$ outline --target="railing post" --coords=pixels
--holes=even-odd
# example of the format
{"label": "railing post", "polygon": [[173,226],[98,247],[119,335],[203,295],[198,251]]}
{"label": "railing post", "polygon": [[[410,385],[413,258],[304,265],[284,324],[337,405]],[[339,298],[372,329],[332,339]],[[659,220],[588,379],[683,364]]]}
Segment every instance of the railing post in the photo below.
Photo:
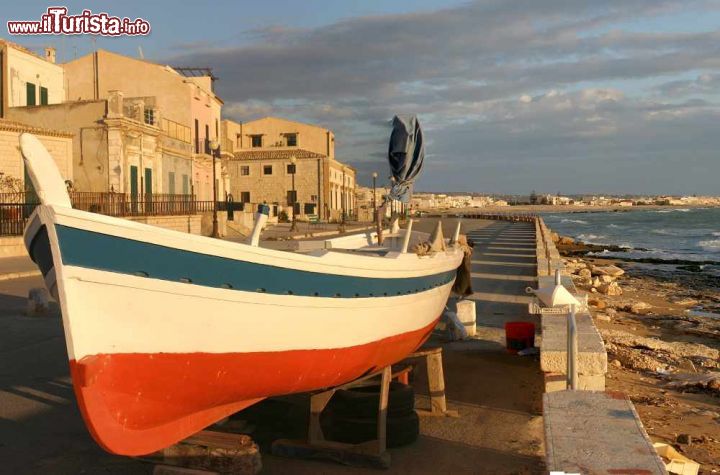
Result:
{"label": "railing post", "polygon": [[578,346],[576,319],[576,306],[571,303],[567,321],[567,389],[572,390],[578,390],[578,370],[577,366]]}

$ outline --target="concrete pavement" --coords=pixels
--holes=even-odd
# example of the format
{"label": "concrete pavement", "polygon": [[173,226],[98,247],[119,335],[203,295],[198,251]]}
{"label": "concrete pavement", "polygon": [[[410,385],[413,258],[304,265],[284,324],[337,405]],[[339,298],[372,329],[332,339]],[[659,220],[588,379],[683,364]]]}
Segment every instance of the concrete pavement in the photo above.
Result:
{"label": "concrete pavement", "polygon": [[39,276],[40,272],[34,262],[26,255],[22,256],[4,257],[0,258],[0,281],[35,276]]}
{"label": "concrete pavement", "polygon": [[524,290],[529,286],[536,287],[536,265],[534,227],[533,223],[517,223],[502,221],[491,221],[488,226],[468,232],[468,237],[474,242],[474,251],[472,259],[473,294],[469,298],[476,302],[477,326],[479,338],[487,342],[501,345],[505,344],[504,323],[512,321],[530,321],[537,324],[537,318],[529,315],[528,304],[532,299]]}
{"label": "concrete pavement", "polygon": [[69,375],[69,369],[62,324],[57,306],[53,307],[53,315],[46,317],[27,317],[23,315],[29,288],[44,286],[40,276],[0,281],[0,382],[0,474],[95,473],[124,474],[129,473],[152,473],[151,467],[131,459],[107,454],[94,443],[85,427],[77,407]]}

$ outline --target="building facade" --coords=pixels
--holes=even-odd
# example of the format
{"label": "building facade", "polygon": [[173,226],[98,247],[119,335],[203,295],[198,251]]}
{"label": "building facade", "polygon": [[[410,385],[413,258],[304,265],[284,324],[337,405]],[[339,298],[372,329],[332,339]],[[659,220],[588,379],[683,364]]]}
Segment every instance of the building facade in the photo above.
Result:
{"label": "building facade", "polygon": [[60,131],[32,126],[19,122],[4,119],[0,119],[0,179],[3,183],[7,183],[9,179],[21,185],[14,189],[5,189],[0,186],[0,193],[11,193],[30,189],[25,170],[24,163],[19,147],[19,138],[22,133],[31,133],[37,136],[55,160],[61,175],[66,180],[73,180],[72,151],[72,134]]}
{"label": "building facade", "polygon": [[[13,119],[43,127],[55,125],[72,137],[72,150],[73,188],[77,191],[126,193],[134,196],[163,193],[166,186],[164,174],[157,172],[162,169],[169,150],[185,156],[190,155],[190,144],[168,137],[159,125],[146,119],[145,112],[148,107],[154,107],[154,97],[125,98],[121,91],[112,91],[108,99],[68,102],[55,105],[13,108],[8,113]],[[174,190],[179,194],[183,191],[191,193],[190,180],[192,171],[189,160],[181,160],[173,170],[179,175],[174,179],[184,184],[183,188]]]}
{"label": "building facade", "polygon": [[45,104],[56,104],[62,102],[66,99],[66,93],[63,68],[55,63],[55,48],[46,48],[44,57],[40,56],[25,48],[16,44],[2,40],[0,40],[0,118],[7,117],[7,110],[12,107],[29,106]]}
{"label": "building facade", "polygon": [[39,128],[36,124],[10,119],[11,111],[18,107],[32,106],[42,104],[56,104],[65,100],[64,73],[62,67],[55,63],[55,49],[45,48],[45,58],[19,45],[0,39],[0,177],[8,189],[2,189],[0,192],[14,192],[30,189],[19,147],[19,136],[25,132],[35,134],[48,149],[55,160],[64,179],[73,180],[71,133],[57,129],[55,122]]}
{"label": "building facade", "polygon": [[[242,123],[227,120],[222,121],[223,149],[232,153],[228,166],[231,196],[236,202],[270,204],[274,214],[286,213],[290,217],[293,213],[305,217],[316,217],[326,220],[337,220],[354,216],[356,209],[355,189],[356,185],[356,169],[335,160],[334,132],[317,126],[273,117],[268,117],[253,121]],[[293,194],[293,173],[295,189]]]}
{"label": "building facade", "polygon": [[[220,121],[222,101],[213,91],[213,78],[209,70],[195,69],[189,73],[183,68],[176,68],[101,50],[63,64],[66,80],[68,97],[74,101],[112,101],[111,96],[120,91],[125,98],[132,98],[133,112],[124,116],[133,118],[161,132],[156,137],[149,134],[142,139],[149,143],[156,139],[157,155],[145,155],[145,146],[141,147],[145,168],[150,168],[153,177],[152,182],[157,192],[173,194],[194,194],[200,200],[212,200],[213,185],[212,180],[214,163],[219,200],[224,199],[228,181],[222,160],[214,160],[208,145],[212,141],[220,141]],[[122,169],[118,185],[124,190],[140,186],[141,177],[133,177],[131,169]],[[118,137],[108,137],[109,146],[118,144]]]}

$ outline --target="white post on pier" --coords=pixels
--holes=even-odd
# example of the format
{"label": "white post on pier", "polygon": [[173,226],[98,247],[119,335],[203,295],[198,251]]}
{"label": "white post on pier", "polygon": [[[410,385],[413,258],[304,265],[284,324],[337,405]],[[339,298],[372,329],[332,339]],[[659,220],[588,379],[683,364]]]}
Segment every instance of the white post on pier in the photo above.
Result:
{"label": "white post on pier", "polygon": [[575,304],[571,304],[567,322],[567,389],[572,390],[578,390],[578,369],[577,365],[578,349],[578,343],[576,319],[576,308]]}
{"label": "white post on pier", "polygon": [[407,253],[408,248],[412,231],[413,221],[414,220],[410,219],[409,218],[408,223],[404,237],[402,246],[401,253]]}
{"label": "white post on pier", "polygon": [[558,286],[562,285],[562,280],[561,273],[560,269],[556,269],[555,272],[555,286]]}
{"label": "white post on pier", "polygon": [[255,214],[255,224],[251,236],[247,239],[247,244],[257,247],[259,244],[260,236],[263,228],[268,219],[269,211],[269,206],[265,204],[260,204],[256,213]]}

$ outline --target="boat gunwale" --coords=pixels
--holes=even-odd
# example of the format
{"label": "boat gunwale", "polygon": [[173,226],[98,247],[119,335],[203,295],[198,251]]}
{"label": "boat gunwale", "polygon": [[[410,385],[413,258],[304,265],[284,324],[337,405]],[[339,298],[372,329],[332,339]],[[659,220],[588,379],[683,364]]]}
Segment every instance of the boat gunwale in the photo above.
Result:
{"label": "boat gunwale", "polygon": [[[302,254],[253,246],[243,243],[231,242],[187,233],[136,222],[120,218],[106,216],[74,209],[49,205],[38,205],[36,212],[45,214],[44,225],[48,221],[55,225],[60,225],[121,238],[202,254],[235,260],[313,272],[342,275],[354,275],[358,272],[367,272],[376,273],[377,278],[388,272],[398,274],[396,278],[421,276],[455,269],[460,263],[462,251],[455,247],[427,256],[419,256],[413,253],[388,252],[385,256],[371,254],[333,252],[329,249],[322,253]],[[276,262],[267,262],[269,258]],[[361,277],[373,277],[368,274]]]}

